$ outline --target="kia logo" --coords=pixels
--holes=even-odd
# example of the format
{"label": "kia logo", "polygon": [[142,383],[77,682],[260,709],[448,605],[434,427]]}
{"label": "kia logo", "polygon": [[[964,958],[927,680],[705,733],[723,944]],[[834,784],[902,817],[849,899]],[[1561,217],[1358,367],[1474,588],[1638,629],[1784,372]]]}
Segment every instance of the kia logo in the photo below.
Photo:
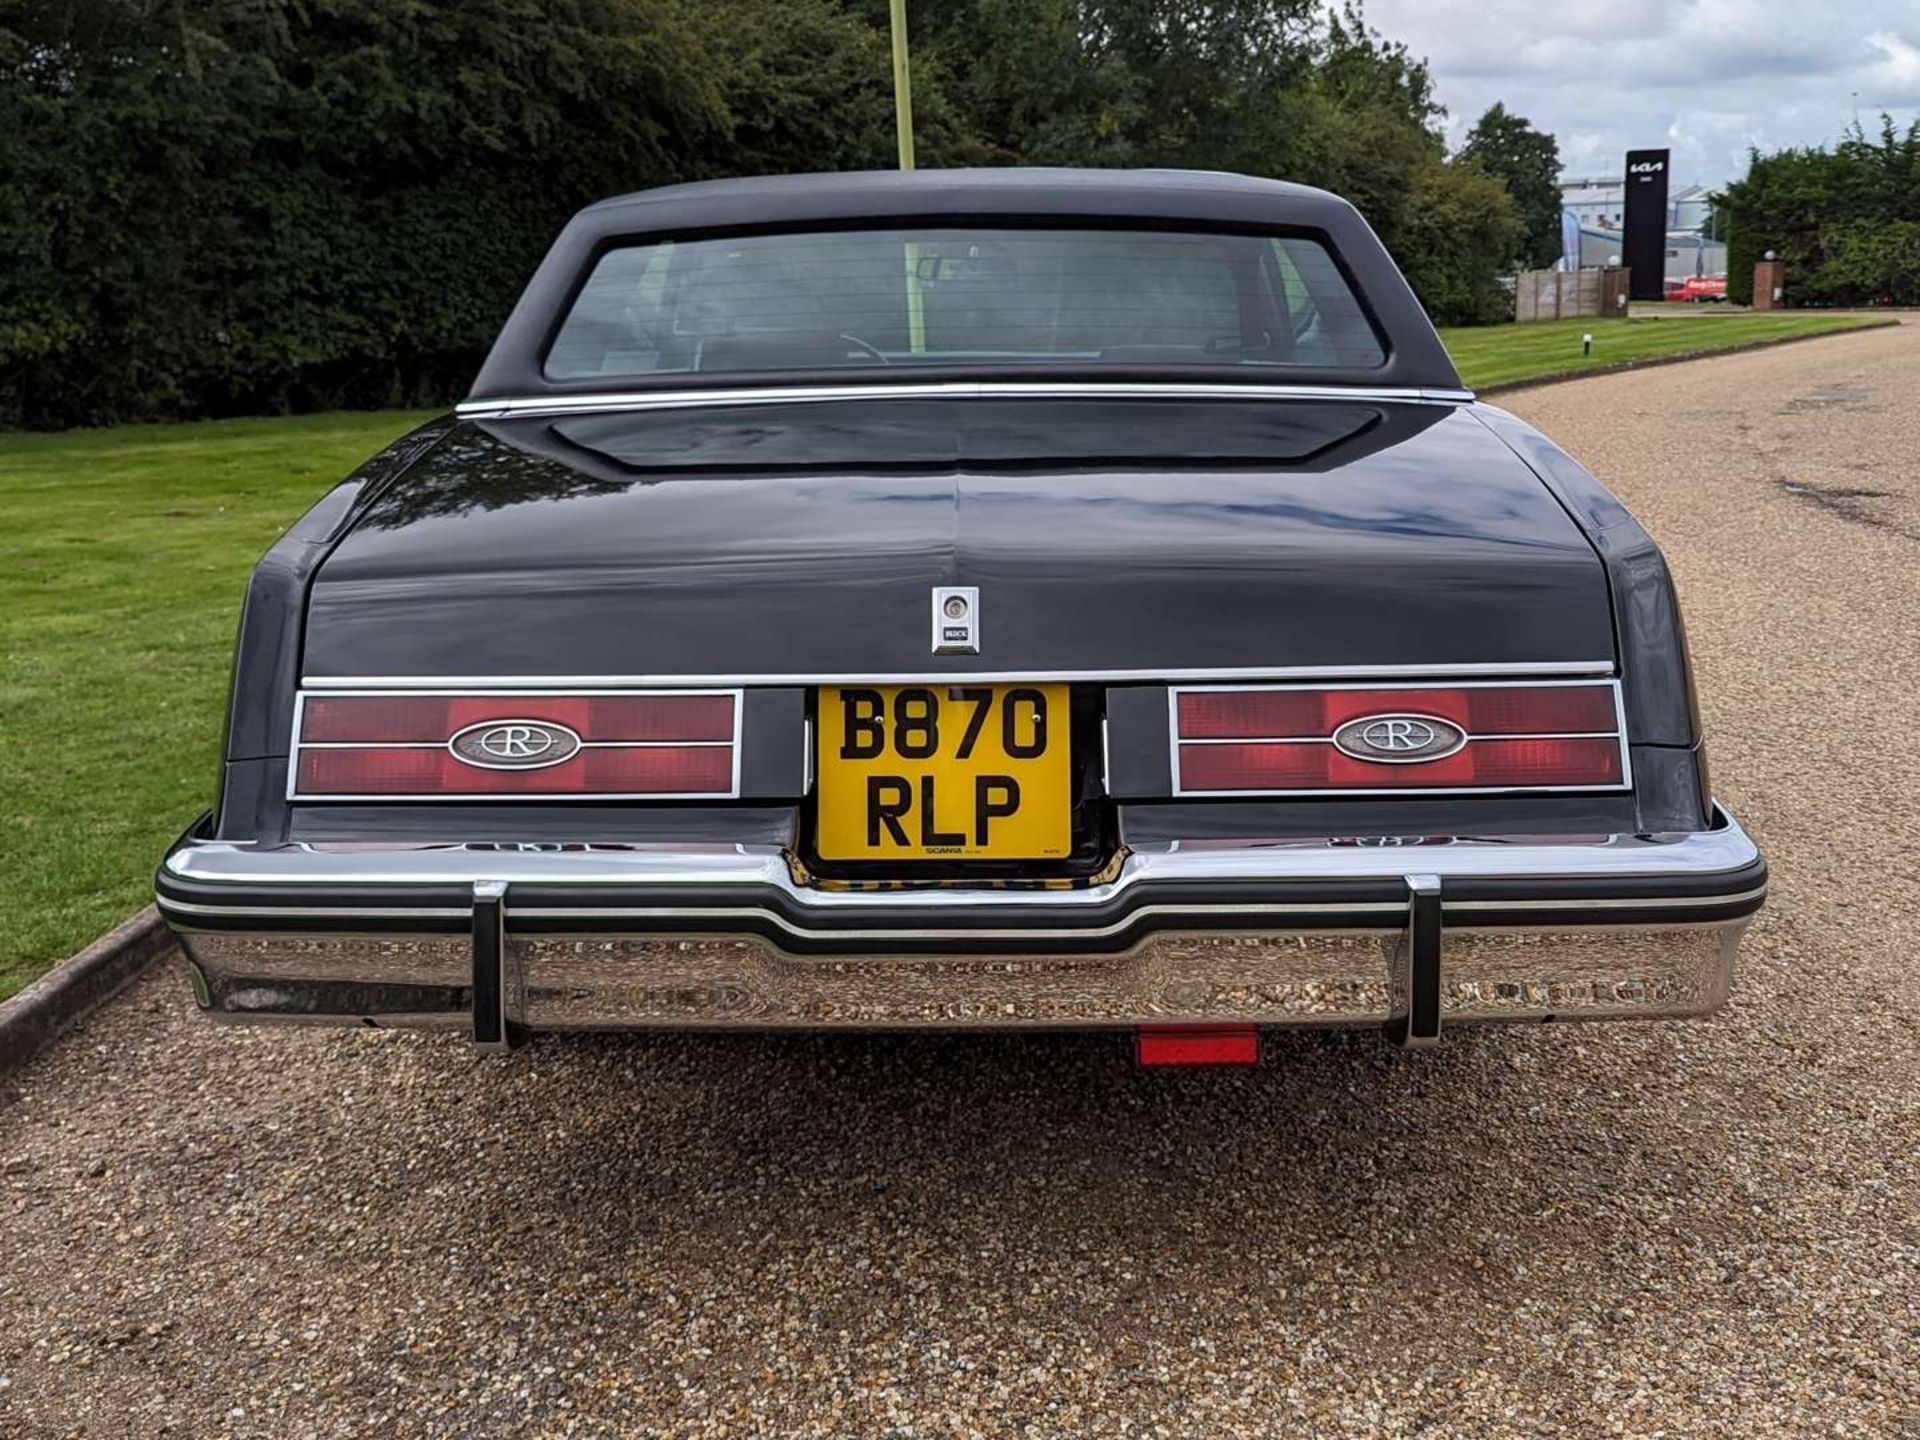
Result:
{"label": "kia logo", "polygon": [[1412,714],[1387,714],[1358,717],[1340,726],[1332,737],[1335,747],[1352,758],[1378,763],[1421,763],[1440,759],[1458,752],[1468,741],[1462,728],[1438,717]]}
{"label": "kia logo", "polygon": [[583,745],[580,736],[565,725],[539,720],[512,719],[483,722],[460,730],[447,744],[452,755],[463,762],[483,769],[535,769],[559,764],[573,757]]}

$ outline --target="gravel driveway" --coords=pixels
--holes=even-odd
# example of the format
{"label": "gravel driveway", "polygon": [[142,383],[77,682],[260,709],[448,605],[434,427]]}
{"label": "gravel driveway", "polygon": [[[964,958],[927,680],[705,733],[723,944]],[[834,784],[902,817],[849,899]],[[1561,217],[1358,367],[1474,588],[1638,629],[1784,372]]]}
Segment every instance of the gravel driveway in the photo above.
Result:
{"label": "gravel driveway", "polygon": [[1719,791],[1769,850],[1776,882],[1727,1012],[1710,1023],[1454,1032],[1436,1052],[1399,1056],[1371,1035],[1280,1037],[1258,1071],[1137,1074],[1117,1039],[548,1039],[510,1062],[476,1059],[455,1039],[380,1032],[247,1032],[198,1022],[176,969],[151,977],[0,1091],[0,1435],[843,1435],[1920,1435],[1920,461],[1920,326],[1522,392],[1507,399],[1610,481],[1664,542],[1688,606]]}

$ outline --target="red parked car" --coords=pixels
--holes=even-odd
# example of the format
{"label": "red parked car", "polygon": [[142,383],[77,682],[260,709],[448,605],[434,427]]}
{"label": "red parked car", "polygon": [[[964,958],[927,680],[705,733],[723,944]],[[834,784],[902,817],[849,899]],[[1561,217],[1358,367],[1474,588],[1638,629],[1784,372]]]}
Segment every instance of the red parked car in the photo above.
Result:
{"label": "red parked car", "polygon": [[1677,292],[1668,292],[1666,298],[1684,302],[1724,302],[1727,297],[1727,277],[1723,274],[1715,276],[1699,276],[1685,278]]}

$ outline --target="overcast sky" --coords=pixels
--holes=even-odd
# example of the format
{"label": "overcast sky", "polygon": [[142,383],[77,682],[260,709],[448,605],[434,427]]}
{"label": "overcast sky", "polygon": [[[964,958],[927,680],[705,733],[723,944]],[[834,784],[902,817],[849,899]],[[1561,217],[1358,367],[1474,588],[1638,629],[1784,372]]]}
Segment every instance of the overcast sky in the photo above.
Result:
{"label": "overcast sky", "polygon": [[1364,0],[1370,25],[1427,59],[1455,145],[1486,107],[1499,100],[1558,138],[1565,175],[1619,174],[1628,148],[1671,148],[1672,182],[1717,184],[1745,173],[1747,150],[1832,142],[1853,119],[1856,92],[1861,121],[1872,134],[1884,109],[1904,125],[1920,113],[1920,0],[1520,0]]}

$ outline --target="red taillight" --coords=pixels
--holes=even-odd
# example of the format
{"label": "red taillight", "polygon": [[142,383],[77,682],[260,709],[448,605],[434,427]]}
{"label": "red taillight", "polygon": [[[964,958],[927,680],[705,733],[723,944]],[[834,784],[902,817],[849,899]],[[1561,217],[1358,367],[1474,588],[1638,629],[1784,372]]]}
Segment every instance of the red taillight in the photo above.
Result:
{"label": "red taillight", "polygon": [[1418,713],[1446,719],[1473,736],[1509,735],[1615,734],[1618,726],[1611,684],[1568,686],[1411,687],[1402,689],[1293,689],[1181,691],[1178,696],[1179,735],[1183,739],[1237,739],[1324,738],[1349,721],[1374,713]]}
{"label": "red taillight", "polygon": [[533,770],[473,768],[443,749],[308,749],[300,756],[297,793],[310,796],[349,795],[729,795],[732,790],[731,746],[651,746],[583,750],[560,764]]}
{"label": "red taillight", "polygon": [[447,728],[449,697],[309,697],[304,703],[298,741],[304,744],[367,743],[396,744],[442,741],[452,732]]}
{"label": "red taillight", "polygon": [[[1570,684],[1500,684],[1339,689],[1328,687],[1221,688],[1174,691],[1177,794],[1569,788],[1617,788],[1627,783],[1626,753],[1613,682]],[[1414,732],[1442,732],[1427,754],[1394,755],[1382,748],[1377,759],[1349,753],[1351,734],[1365,735],[1368,720],[1415,723]]]}
{"label": "red taillight", "polygon": [[1234,743],[1181,746],[1181,784],[1188,791],[1256,791],[1282,789],[1375,788],[1397,789],[1616,785],[1622,778],[1619,746],[1612,738],[1473,740],[1455,754],[1424,764],[1379,764],[1353,759],[1327,744],[1308,741],[1265,745]]}
{"label": "red taillight", "polygon": [[[377,797],[442,799],[515,796],[592,797],[731,797],[735,792],[739,695],[735,692],[592,694],[532,694],[520,693],[451,695],[307,695],[295,739],[293,798]],[[490,723],[522,731],[529,721],[562,728],[579,739],[566,738],[558,764],[514,763],[524,744],[475,751],[461,736],[483,735]]]}
{"label": "red taillight", "polygon": [[311,696],[305,701],[300,737],[301,744],[442,744],[465,728],[492,720],[514,719],[541,720],[566,726],[588,743],[692,741],[731,741],[734,724],[734,697],[730,694],[606,695]]}

